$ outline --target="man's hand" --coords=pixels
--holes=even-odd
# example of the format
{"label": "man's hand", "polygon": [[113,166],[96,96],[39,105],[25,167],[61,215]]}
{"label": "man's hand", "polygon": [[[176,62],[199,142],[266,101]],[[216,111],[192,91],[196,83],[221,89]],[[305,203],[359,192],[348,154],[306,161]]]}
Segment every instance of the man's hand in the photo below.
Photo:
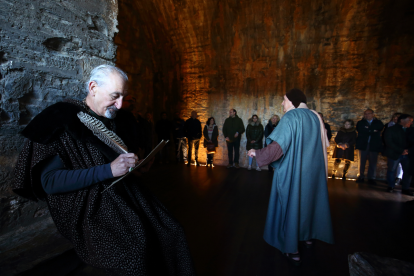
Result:
{"label": "man's hand", "polygon": [[251,142],[252,144],[256,142],[257,141],[253,140]]}
{"label": "man's hand", "polygon": [[256,156],[255,150],[256,151],[255,149],[250,149],[252,150],[249,150],[247,155],[250,157],[252,157],[252,158]]}
{"label": "man's hand", "polygon": [[136,163],[137,165],[138,157],[133,153],[129,153],[125,154],[122,154],[117,157],[111,164],[111,170],[114,177],[118,177],[123,175],[127,173],[129,170],[129,168],[135,167]]}
{"label": "man's hand", "polygon": [[239,134],[237,133],[233,136],[236,138],[237,138]]}
{"label": "man's hand", "polygon": [[224,138],[227,140],[225,141],[230,141],[229,137]]}
{"label": "man's hand", "polygon": [[403,155],[408,155],[408,149],[405,149],[402,154]]}

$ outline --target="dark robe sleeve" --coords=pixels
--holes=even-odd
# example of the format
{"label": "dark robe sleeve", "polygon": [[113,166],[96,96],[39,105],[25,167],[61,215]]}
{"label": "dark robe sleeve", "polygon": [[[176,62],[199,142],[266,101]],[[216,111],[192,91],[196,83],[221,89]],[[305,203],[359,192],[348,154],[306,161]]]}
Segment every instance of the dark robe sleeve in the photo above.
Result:
{"label": "dark robe sleeve", "polygon": [[267,165],[277,160],[283,155],[283,151],[279,144],[277,142],[273,142],[264,148],[259,150],[256,150],[256,161],[259,167]]}
{"label": "dark robe sleeve", "polygon": [[44,190],[47,194],[55,194],[76,191],[105,180],[113,178],[110,163],[86,169],[70,170],[65,169],[64,165],[57,155],[45,161],[41,169],[41,183]]}

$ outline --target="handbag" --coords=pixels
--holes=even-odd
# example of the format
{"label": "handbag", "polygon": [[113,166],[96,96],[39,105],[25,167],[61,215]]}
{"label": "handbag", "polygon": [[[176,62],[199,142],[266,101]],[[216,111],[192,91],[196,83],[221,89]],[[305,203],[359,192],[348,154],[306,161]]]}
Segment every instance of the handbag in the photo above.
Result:
{"label": "handbag", "polygon": [[213,142],[207,142],[206,150],[207,148],[207,154],[214,154],[215,152],[215,146]]}

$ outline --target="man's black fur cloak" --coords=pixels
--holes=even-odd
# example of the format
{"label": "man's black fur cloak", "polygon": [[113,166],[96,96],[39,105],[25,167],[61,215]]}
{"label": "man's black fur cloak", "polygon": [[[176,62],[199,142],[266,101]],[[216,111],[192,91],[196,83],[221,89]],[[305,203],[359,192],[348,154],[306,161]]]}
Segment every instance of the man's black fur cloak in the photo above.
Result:
{"label": "man's black fur cloak", "polygon": [[[85,189],[62,194],[46,195],[41,186],[39,164],[50,157],[58,155],[66,168],[70,170],[83,169],[112,162],[118,155],[115,151],[95,137],[91,131],[81,123],[77,116],[80,111],[87,112],[87,106],[82,102],[75,100],[69,100],[50,106],[34,118],[22,132],[27,139],[16,166],[13,190],[19,195],[34,200],[43,199],[47,201],[51,215],[60,233],[72,242],[77,253],[84,262],[96,267],[105,269],[112,275],[194,275],[192,263],[184,233],[179,223],[175,221],[163,205],[131,174],[123,182],[113,186],[104,193],[101,192],[113,181],[109,180],[95,184]],[[114,132],[124,141],[130,152],[137,152],[136,141],[138,140],[135,120],[131,114],[120,109],[114,122]]]}

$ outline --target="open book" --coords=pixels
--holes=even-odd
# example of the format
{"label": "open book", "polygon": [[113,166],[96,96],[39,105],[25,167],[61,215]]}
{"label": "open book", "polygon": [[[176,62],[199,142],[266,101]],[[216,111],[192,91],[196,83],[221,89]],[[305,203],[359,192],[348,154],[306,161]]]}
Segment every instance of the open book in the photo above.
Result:
{"label": "open book", "polygon": [[147,163],[153,158],[154,158],[157,153],[170,141],[168,140],[166,141],[162,140],[150,153],[146,158],[142,160],[139,164],[132,168],[130,168],[129,172],[122,176],[116,180],[103,191],[102,193],[104,192],[115,184],[120,181],[126,177],[133,171],[139,168],[144,166]]}

